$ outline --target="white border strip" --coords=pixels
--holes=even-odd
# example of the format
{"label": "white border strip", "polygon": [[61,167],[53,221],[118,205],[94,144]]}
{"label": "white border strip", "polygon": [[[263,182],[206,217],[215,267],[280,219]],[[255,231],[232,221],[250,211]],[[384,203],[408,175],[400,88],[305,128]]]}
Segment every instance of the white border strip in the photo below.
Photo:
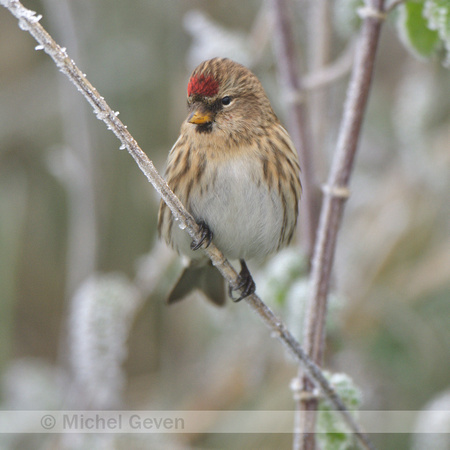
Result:
{"label": "white border strip", "polygon": [[[293,411],[0,411],[0,433],[103,433],[108,434],[149,433],[293,433]],[[450,433],[450,411],[358,411],[353,414],[367,433]],[[319,429],[320,434],[347,430],[337,413],[331,429]],[[420,424],[429,424],[421,427]]]}

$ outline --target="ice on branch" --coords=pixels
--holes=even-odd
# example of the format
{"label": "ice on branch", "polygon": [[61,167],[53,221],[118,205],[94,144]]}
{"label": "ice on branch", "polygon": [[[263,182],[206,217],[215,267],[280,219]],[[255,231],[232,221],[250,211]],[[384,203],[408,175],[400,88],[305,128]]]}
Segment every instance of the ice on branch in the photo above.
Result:
{"label": "ice on branch", "polygon": [[25,10],[23,15],[19,18],[19,23],[18,21],[19,26],[22,30],[27,31],[29,30],[30,24],[36,23],[40,21],[42,17],[42,15],[38,15],[33,11],[29,10]]}
{"label": "ice on branch", "polygon": [[18,1],[12,0],[0,0],[0,4],[11,11],[18,20],[18,24],[20,28],[25,31],[29,31],[30,25],[34,24],[38,22],[42,19],[42,15],[36,15],[36,12],[23,7]]}
{"label": "ice on branch", "polygon": [[104,121],[108,116],[108,112],[104,111],[98,111],[96,114],[96,116],[99,120]]}

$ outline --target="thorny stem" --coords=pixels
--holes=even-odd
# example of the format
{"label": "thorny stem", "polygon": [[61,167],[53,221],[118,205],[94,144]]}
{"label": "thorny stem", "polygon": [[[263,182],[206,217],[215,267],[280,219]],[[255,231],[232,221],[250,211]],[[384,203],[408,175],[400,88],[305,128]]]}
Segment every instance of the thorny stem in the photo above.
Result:
{"label": "thorny stem", "polygon": [[[353,69],[347,93],[347,97],[335,152],[327,184],[324,189],[324,195],[310,281],[310,292],[304,342],[306,352],[316,364],[321,365],[325,342],[325,320],[330,279],[338,232],[346,199],[349,195],[348,186],[370,88],[373,73],[375,57],[383,18],[384,0],[368,0],[361,13],[363,22]],[[314,431],[315,421],[311,413],[305,414],[317,409],[317,399],[306,399],[302,403],[305,412],[303,450],[314,449]],[[303,392],[312,391],[312,384],[306,375],[303,380]]]}
{"label": "thorny stem", "polygon": [[302,170],[302,212],[300,216],[306,251],[309,260],[312,257],[318,220],[320,192],[314,177],[314,166],[312,154],[311,139],[307,122],[307,116],[305,108],[305,93],[299,76],[297,55],[287,0],[272,0],[272,9],[275,23],[274,34],[277,63],[280,80],[283,86],[284,96],[289,103],[289,130],[294,144],[297,149]]}
{"label": "thorny stem", "polygon": [[[200,230],[192,216],[188,213],[179,200],[170,189],[165,181],[156,170],[153,164],[138,145],[125,126],[118,118],[116,113],[109,106],[74,63],[68,56],[65,50],[59,46],[39,23],[41,16],[36,16],[34,12],[25,8],[18,0],[0,0],[0,4],[6,8],[18,19],[20,28],[30,33],[54,61],[59,69],[64,73],[83,95],[92,107],[98,118],[102,120],[116,136],[134,159],[142,171],[167,204],[181,227],[185,229],[193,239],[200,239]],[[362,432],[341,399],[322,373],[321,369],[310,359],[283,323],[254,293],[246,298],[247,302],[288,349],[304,368],[306,372],[327,398],[341,414],[350,429],[357,437],[365,448],[373,448],[367,436]],[[238,274],[212,242],[209,247],[204,250],[227,281],[235,288],[238,284]]]}

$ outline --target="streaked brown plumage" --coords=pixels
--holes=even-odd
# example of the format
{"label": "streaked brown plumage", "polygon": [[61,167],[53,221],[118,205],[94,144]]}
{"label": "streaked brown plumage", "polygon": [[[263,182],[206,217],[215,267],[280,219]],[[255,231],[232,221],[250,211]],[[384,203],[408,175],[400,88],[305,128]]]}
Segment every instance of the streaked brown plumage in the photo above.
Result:
{"label": "streaked brown plumage", "polygon": [[[188,210],[203,227],[206,241],[213,235],[214,242],[227,258],[241,261],[242,270],[241,277],[245,296],[253,292],[254,286],[244,260],[264,257],[279,250],[290,242],[296,227],[301,189],[298,158],[290,137],[277,118],[259,80],[245,67],[226,58],[215,58],[200,64],[192,73],[188,86],[188,117],[181,127],[180,136],[169,153],[166,174],[168,184]],[[168,207],[161,201],[158,226],[159,233],[171,247],[190,258],[190,263],[169,297],[169,302],[177,301],[194,288],[200,288],[215,304],[223,304],[225,297],[223,288],[218,290],[216,284],[224,285],[220,275],[210,264],[203,252],[191,250],[203,243],[191,243],[188,235],[177,226]]]}

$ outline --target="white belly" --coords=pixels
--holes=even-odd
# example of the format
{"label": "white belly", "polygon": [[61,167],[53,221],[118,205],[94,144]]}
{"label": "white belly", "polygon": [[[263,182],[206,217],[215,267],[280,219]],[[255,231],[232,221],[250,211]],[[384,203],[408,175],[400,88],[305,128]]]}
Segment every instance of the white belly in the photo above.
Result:
{"label": "white belly", "polygon": [[[258,186],[257,181],[258,176],[262,179],[262,174],[257,174],[261,169],[249,161],[243,160],[236,160],[222,165],[215,173],[205,174],[208,188],[201,193],[197,190],[193,191],[189,207],[196,220],[203,220],[210,228],[213,233],[213,241],[228,259],[248,259],[265,256],[275,251],[278,246],[283,220],[283,213],[281,201],[276,190],[270,193],[264,185]],[[214,179],[206,177],[214,175]],[[187,248],[185,243],[182,247]]]}

